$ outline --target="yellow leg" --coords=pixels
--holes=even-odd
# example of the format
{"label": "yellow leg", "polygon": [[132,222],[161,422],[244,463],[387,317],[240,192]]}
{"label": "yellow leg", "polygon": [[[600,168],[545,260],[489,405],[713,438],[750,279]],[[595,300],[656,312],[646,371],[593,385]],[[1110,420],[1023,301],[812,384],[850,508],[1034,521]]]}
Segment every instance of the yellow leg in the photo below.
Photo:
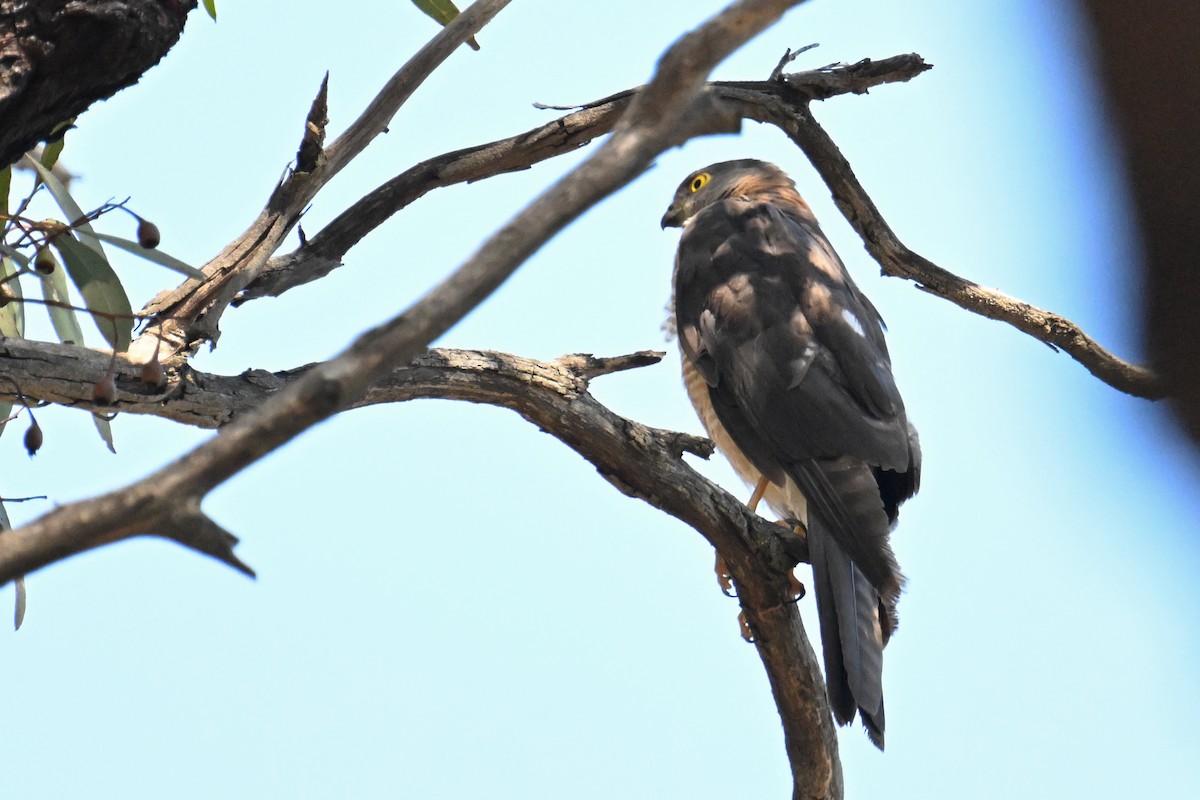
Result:
{"label": "yellow leg", "polygon": [[764,495],[769,483],[769,479],[763,475],[759,480],[747,505],[751,511],[756,511],[757,506]]}

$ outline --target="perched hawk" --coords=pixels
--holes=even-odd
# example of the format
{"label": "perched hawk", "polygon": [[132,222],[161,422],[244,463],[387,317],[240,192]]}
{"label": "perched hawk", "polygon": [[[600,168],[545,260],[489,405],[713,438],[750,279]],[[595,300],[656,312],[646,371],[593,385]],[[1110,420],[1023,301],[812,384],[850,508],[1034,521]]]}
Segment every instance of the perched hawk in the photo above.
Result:
{"label": "perched hawk", "polygon": [[903,580],[888,540],[900,504],[914,494],[919,483],[920,448],[892,375],[880,315],[853,282],[789,177],[773,164],[747,159],[714,164],[688,176],[678,189],[661,225],[683,227],[674,271],[674,312],[687,390],[706,430],[740,475],[782,517],[804,525],[811,556],[830,704],[840,725],[850,723],[858,711],[873,743],[883,748],[882,650],[897,625],[895,609]]}

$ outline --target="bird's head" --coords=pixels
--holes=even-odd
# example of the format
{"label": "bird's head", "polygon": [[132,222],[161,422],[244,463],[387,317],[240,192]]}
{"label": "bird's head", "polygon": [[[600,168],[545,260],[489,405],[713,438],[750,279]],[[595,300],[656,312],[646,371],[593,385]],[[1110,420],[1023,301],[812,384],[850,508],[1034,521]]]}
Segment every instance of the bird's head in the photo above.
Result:
{"label": "bird's head", "polygon": [[716,163],[691,173],[679,186],[669,207],[661,220],[662,227],[683,227],[703,208],[725,199],[741,197],[760,198],[783,195],[807,208],[795,189],[794,182],[776,165],[756,159],[742,159]]}

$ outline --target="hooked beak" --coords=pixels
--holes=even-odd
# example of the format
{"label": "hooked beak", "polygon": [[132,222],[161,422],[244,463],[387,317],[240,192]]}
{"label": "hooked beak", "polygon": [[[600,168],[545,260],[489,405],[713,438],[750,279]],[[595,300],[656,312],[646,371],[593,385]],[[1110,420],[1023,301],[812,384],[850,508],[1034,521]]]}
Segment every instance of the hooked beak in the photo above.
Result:
{"label": "hooked beak", "polygon": [[682,203],[672,203],[662,218],[660,223],[662,229],[669,227],[682,227],[685,217]]}

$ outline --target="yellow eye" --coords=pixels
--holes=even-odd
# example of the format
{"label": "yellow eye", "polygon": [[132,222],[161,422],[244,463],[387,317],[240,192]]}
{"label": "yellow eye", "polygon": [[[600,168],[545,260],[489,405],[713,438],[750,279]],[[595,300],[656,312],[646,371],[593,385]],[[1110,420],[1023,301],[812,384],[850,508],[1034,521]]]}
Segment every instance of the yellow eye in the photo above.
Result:
{"label": "yellow eye", "polygon": [[698,191],[709,182],[712,176],[708,173],[700,173],[693,178],[690,184],[690,189],[693,194]]}

